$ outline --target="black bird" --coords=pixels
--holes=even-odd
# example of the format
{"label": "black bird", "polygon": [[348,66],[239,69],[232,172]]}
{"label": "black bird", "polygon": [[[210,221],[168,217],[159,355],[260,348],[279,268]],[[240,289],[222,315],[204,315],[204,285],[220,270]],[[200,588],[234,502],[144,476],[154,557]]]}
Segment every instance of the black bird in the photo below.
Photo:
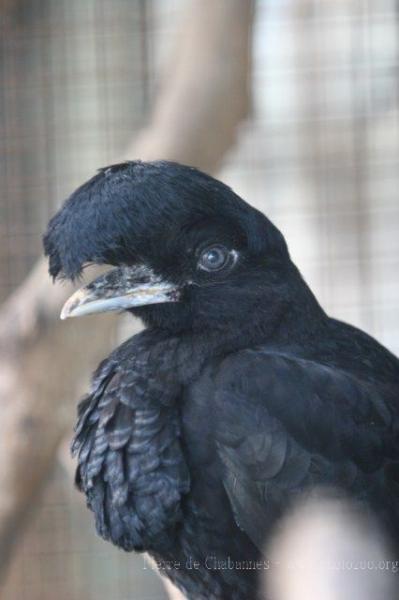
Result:
{"label": "black bird", "polygon": [[71,195],[49,224],[43,243],[53,277],[77,278],[87,263],[105,263],[116,267],[74,294],[63,308],[62,317],[123,309],[142,319],[147,328],[117,348],[96,370],[89,394],[81,401],[73,448],[78,460],[76,479],[79,489],[85,493],[100,535],[126,550],[147,551],[157,560],[159,567],[191,598],[213,600],[250,600],[256,598],[259,573],[267,566],[261,550],[278,520],[302,492],[324,486],[335,486],[377,515],[395,543],[399,542],[399,360],[366,333],[326,315],[291,260],[282,233],[262,214],[250,206],[225,185],[196,169],[165,161],[146,163],[137,161],[106,167]]}

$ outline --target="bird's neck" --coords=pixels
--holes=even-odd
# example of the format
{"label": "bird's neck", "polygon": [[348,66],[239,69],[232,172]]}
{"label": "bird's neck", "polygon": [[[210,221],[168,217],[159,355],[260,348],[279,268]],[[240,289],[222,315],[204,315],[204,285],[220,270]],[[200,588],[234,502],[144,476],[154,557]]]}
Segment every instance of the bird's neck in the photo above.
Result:
{"label": "bird's neck", "polygon": [[290,295],[282,305],[276,308],[276,313],[273,319],[265,318],[265,334],[264,343],[272,345],[291,346],[308,346],[313,340],[323,336],[327,328],[329,318],[308,286],[295,266],[295,275],[290,282]]}
{"label": "bird's neck", "polygon": [[266,286],[265,293],[260,295],[252,310],[242,313],[237,313],[236,318],[221,324],[216,321],[214,327],[210,324],[178,332],[160,327],[149,327],[148,332],[153,332],[159,340],[174,340],[181,356],[189,356],[199,364],[212,357],[225,355],[232,352],[259,345],[284,348],[295,347],[308,347],[313,344],[312,340],[322,337],[329,319],[293,264],[289,282],[279,298],[269,297]]}
{"label": "bird's neck", "polygon": [[313,344],[312,340],[322,337],[327,333],[329,319],[296,267],[292,264],[292,272],[285,290],[283,289],[276,301],[274,293],[269,296],[267,290],[256,308],[241,319],[237,319],[235,327],[227,331],[223,337],[217,332],[211,338],[211,344],[218,348],[223,343],[232,350],[261,344],[267,346],[287,348],[294,346],[306,347]]}

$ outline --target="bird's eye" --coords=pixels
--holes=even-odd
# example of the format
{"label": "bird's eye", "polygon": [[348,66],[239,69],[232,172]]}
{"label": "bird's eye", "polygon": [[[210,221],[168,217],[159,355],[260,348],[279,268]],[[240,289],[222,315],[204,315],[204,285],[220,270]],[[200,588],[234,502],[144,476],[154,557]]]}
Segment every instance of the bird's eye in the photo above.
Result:
{"label": "bird's eye", "polygon": [[200,258],[198,263],[198,267],[204,270],[213,272],[218,271],[224,268],[229,262],[231,254],[228,249],[221,245],[216,245],[206,249],[201,253]]}

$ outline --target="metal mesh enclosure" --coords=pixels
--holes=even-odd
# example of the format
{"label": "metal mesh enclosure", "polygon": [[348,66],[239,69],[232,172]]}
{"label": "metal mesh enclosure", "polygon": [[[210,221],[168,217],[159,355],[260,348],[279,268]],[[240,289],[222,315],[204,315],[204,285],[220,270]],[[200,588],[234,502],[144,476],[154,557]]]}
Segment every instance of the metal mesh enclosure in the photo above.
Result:
{"label": "metal mesh enclosure", "polygon": [[[238,145],[226,160],[221,176],[249,201],[264,210],[286,235],[293,257],[328,312],[365,329],[397,353],[399,349],[399,203],[397,197],[399,181],[399,93],[398,70],[399,50],[397,4],[394,0],[292,0],[278,1],[258,0],[254,37],[253,115],[241,128]],[[183,4],[182,0],[137,0],[133,1],[77,0],[23,0],[1,3],[0,186],[0,301],[22,281],[41,251],[41,235],[47,220],[59,202],[98,167],[116,159],[146,121],[159,81],[159,70],[173,41]],[[158,578],[145,566],[142,558],[124,554],[97,539],[82,499],[75,491],[62,459],[42,499],[41,506],[17,552],[8,579],[0,587],[0,596],[9,600],[94,600],[160,599],[166,597]]]}
{"label": "metal mesh enclosure", "polygon": [[0,137],[2,198],[0,207],[1,229],[0,299],[4,298],[23,278],[41,251],[41,236],[49,216],[70,191],[98,167],[116,159],[124,146],[144,120],[149,106],[150,87],[149,83],[150,39],[148,35],[150,3],[137,1],[131,4],[124,2],[110,3],[95,0],[86,2],[45,2],[18,1],[5,6],[1,15],[1,91],[0,100],[1,128]]}
{"label": "metal mesh enclosure", "polygon": [[398,249],[399,203],[397,199],[399,134],[398,125],[398,47],[396,3],[392,2],[341,1],[265,3],[259,4],[255,41],[256,64],[254,82],[255,106],[254,117],[243,133],[241,143],[224,174],[252,201],[256,202],[282,229],[288,240],[293,256],[329,313],[358,325],[376,336],[394,350],[399,350],[398,287]]}

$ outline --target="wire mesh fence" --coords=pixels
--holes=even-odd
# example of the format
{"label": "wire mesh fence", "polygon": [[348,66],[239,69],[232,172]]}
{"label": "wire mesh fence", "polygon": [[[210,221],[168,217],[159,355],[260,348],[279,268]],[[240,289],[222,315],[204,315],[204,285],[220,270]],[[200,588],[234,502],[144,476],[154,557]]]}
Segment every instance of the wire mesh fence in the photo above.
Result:
{"label": "wire mesh fence", "polygon": [[[399,137],[398,32],[397,3],[392,0],[287,0],[283,2],[258,0],[254,34],[253,113],[241,129],[238,144],[226,160],[220,176],[277,223],[287,237],[293,257],[329,313],[363,327],[394,351],[399,352],[399,240],[398,163]],[[41,235],[47,219],[66,195],[98,167],[114,160],[145,123],[160,83],[159,74],[169,48],[173,45],[184,3],[180,0],[90,1],[68,0],[2,2],[0,17],[1,70],[0,109],[0,300],[5,299],[27,274],[41,251]],[[9,577],[0,589],[0,595],[8,600],[127,599],[164,598],[161,583],[139,557],[126,556],[96,538],[91,520],[73,486],[63,458],[43,495],[40,507],[15,556]]]}

